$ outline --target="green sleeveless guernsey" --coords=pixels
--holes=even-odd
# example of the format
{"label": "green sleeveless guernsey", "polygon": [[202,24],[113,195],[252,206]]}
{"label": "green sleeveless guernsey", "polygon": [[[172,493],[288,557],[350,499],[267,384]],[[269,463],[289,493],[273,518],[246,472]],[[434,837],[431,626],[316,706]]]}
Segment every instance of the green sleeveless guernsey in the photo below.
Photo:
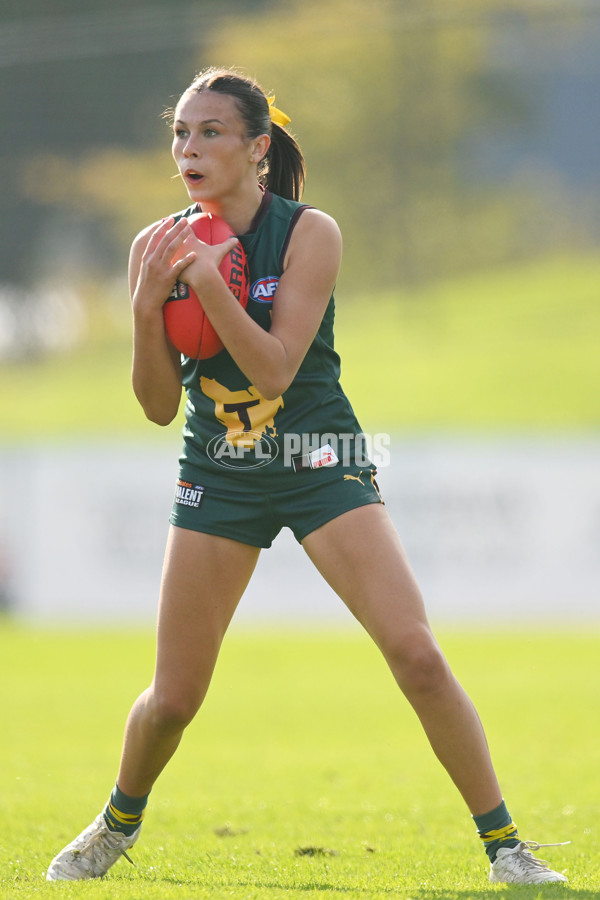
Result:
{"label": "green sleeveless guernsey", "polygon": [[[333,346],[334,298],[332,294],[318,331],[291,385],[282,395],[273,400],[266,400],[249,381],[225,348],[211,359],[199,360],[182,357],[183,383],[187,395],[183,450],[180,460],[183,474],[204,486],[228,486],[248,491],[279,490],[289,486],[297,487],[307,478],[329,480],[360,465],[371,466],[364,456],[360,425],[340,385],[340,359]],[[271,323],[271,308],[293,227],[306,206],[266,191],[250,232],[239,237],[247,257],[250,275],[250,288],[247,313],[267,332]],[[325,445],[333,447],[339,463],[296,471],[294,460]],[[200,210],[196,204],[176,216],[190,215]]]}

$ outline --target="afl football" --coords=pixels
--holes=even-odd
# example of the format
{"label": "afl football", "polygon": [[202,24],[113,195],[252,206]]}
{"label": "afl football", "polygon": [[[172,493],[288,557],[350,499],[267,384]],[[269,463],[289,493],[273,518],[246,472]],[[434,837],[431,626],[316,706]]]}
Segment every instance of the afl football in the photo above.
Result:
{"label": "afl football", "polygon": [[[168,336],[178,351],[188,357],[198,359],[207,359],[214,356],[223,349],[223,345],[205,313],[197,296],[191,287],[183,282],[177,281],[171,294],[163,308],[165,326]],[[248,303],[249,271],[243,247],[239,242],[222,260],[219,270],[225,282],[244,309]],[[231,228],[223,219],[210,213],[199,213],[188,217],[189,224],[197,237],[205,243],[212,245],[222,243],[235,235]]]}

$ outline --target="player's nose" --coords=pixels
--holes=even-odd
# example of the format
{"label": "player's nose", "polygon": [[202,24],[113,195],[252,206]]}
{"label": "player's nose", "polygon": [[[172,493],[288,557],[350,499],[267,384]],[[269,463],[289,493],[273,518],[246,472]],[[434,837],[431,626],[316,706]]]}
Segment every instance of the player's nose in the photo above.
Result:
{"label": "player's nose", "polygon": [[183,150],[184,156],[187,158],[197,158],[199,155],[199,149],[197,144],[193,135],[190,135],[184,145]]}

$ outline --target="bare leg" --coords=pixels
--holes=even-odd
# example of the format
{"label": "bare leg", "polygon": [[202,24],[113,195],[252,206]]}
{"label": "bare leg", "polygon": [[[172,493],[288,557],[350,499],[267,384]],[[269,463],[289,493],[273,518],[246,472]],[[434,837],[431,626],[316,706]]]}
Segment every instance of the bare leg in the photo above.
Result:
{"label": "bare leg", "polygon": [[303,542],[304,549],[322,574],[381,649],[398,684],[418,715],[435,753],[448,772],[473,816],[488,812],[500,804],[502,797],[492,764],[483,728],[473,705],[453,675],[429,627],[422,599],[396,532],[383,505],[369,505],[349,512],[329,522],[306,537]]}
{"label": "bare leg", "polygon": [[152,684],[135,702],[128,717],[117,783],[123,792],[133,797],[146,795],[178,746],[185,728],[193,718],[206,695],[222,641],[234,611],[254,569],[260,550],[228,539],[172,527],[167,544],[158,621],[156,670]]}

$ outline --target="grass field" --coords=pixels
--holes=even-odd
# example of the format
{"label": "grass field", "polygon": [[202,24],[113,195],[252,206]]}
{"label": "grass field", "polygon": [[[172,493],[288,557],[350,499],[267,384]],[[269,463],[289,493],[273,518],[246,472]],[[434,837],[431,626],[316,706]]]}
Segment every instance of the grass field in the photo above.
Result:
{"label": "grass field", "polygon": [[[352,299],[338,297],[336,331],[338,348],[343,359],[342,382],[365,429],[386,427],[392,431],[400,428],[531,429],[599,428],[600,420],[597,386],[600,381],[600,306],[598,299],[600,260],[597,256],[551,260],[498,272],[488,272],[422,288],[418,291]],[[90,306],[89,337],[79,348],[45,360],[0,366],[0,440],[97,434],[142,434],[147,441],[162,431],[148,425],[130,389],[131,342],[128,303],[125,284],[116,316],[113,297],[109,304],[100,294]],[[182,420],[169,427],[179,433]]]}
{"label": "grass field", "polygon": [[595,898],[600,896],[598,718],[600,631],[443,632],[439,637],[456,672],[475,701],[485,723],[505,795],[523,838],[573,843],[540,853],[571,877],[569,886],[513,887],[488,885],[486,860],[460,798],[431,754],[414,716],[395,687],[376,650],[355,626],[329,631],[247,631],[236,625],[227,639],[207,702],[153,793],[142,840],[132,852],[137,868],[121,860],[102,882],[46,884],[43,873],[52,856],[93,818],[108,796],[115,775],[124,718],[133,699],[149,680],[153,661],[153,636],[147,632],[54,632],[3,623],[0,629],[2,802],[0,808],[0,897],[15,900],[32,897],[105,898],[112,900],[222,898],[270,900],[336,897],[352,900],[391,897],[416,900],[480,900],[484,898]]}

